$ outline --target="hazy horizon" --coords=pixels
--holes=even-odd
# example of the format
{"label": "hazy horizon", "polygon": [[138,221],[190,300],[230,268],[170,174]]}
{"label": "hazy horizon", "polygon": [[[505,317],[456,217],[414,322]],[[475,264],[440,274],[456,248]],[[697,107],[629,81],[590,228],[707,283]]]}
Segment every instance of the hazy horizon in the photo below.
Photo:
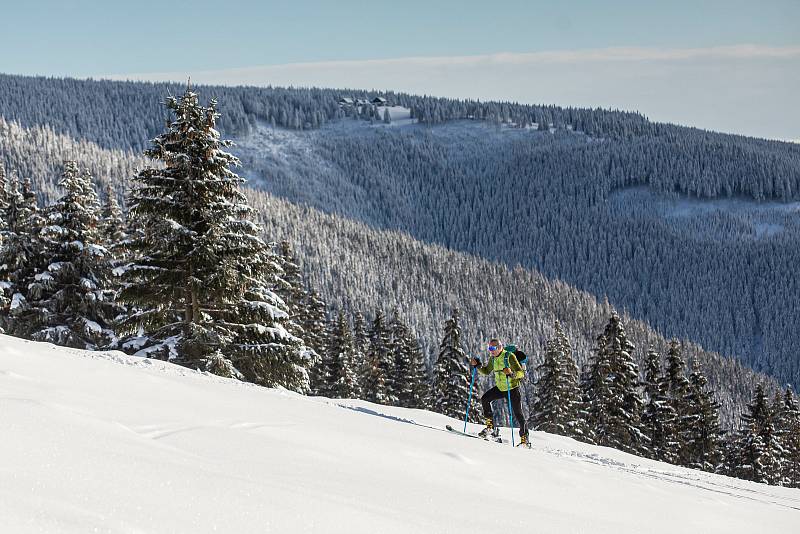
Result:
{"label": "hazy horizon", "polygon": [[[770,47],[742,45],[693,49],[678,48],[664,49],[635,47],[447,57],[422,57],[375,60],[314,62],[203,71],[177,71],[156,73],[100,74],[94,77],[119,80],[194,82],[211,85],[326,87],[347,90],[385,90],[466,99],[505,101],[573,107],[618,109],[639,112],[653,120],[727,133],[796,142],[800,139],[800,108],[792,104],[796,87],[800,86],[800,47]],[[714,72],[713,76],[697,77],[693,84],[683,81],[700,72]]]}

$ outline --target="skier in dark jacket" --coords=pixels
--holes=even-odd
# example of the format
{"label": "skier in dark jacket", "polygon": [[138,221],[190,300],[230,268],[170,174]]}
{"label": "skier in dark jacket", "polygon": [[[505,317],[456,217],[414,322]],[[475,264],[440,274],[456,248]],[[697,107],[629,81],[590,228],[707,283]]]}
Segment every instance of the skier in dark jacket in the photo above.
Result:
{"label": "skier in dark jacket", "polygon": [[489,343],[488,349],[490,357],[486,365],[481,366],[481,362],[474,357],[469,361],[482,375],[488,375],[493,372],[495,379],[495,386],[482,395],[481,402],[487,426],[478,434],[482,437],[486,438],[495,431],[495,425],[492,416],[491,402],[500,399],[507,400],[509,388],[510,390],[511,403],[514,414],[514,422],[519,424],[520,432],[520,446],[529,446],[528,433],[525,418],[522,410],[519,386],[525,375],[525,371],[513,353],[505,350],[498,339],[492,338]]}

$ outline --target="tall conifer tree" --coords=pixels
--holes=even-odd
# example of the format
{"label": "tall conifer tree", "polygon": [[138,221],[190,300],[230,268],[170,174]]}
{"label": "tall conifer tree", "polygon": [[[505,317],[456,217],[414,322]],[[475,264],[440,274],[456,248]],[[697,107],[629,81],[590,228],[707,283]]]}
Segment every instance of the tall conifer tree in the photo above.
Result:
{"label": "tall conifer tree", "polygon": [[800,488],[800,409],[791,387],[787,386],[783,394],[782,405],[777,418],[777,425],[784,453],[782,467],[782,479],[785,485],[796,488]]}
{"label": "tall conifer tree", "polygon": [[692,364],[692,371],[689,378],[688,412],[690,423],[683,440],[687,451],[688,467],[714,472],[719,470],[723,460],[721,442],[723,433],[720,427],[719,414],[719,403],[715,400],[712,392],[707,389],[707,380],[703,374],[698,363],[695,359]]}
{"label": "tall conifer tree", "polygon": [[425,395],[427,388],[427,377],[421,350],[417,340],[407,325],[399,318],[399,313],[395,310],[390,326],[390,349],[393,354],[394,363],[392,371],[393,378],[389,384],[390,390],[390,402],[400,406],[412,408],[422,408],[425,404]]}
{"label": "tall conifer tree", "polygon": [[325,353],[327,342],[327,306],[321,295],[314,289],[309,289],[306,293],[305,297],[301,304],[302,308],[301,315],[301,324],[305,342],[308,347],[312,349],[320,355]]}
{"label": "tall conifer tree", "polygon": [[368,372],[369,338],[366,326],[365,318],[361,312],[356,312],[353,317],[353,338],[354,344],[357,379],[356,381],[358,389],[356,396],[357,398],[366,399],[366,385],[368,381]]}
{"label": "tall conifer tree", "polygon": [[587,405],[588,422],[591,427],[594,441],[600,445],[609,446],[636,454],[645,450],[646,439],[641,430],[641,420],[642,402],[637,389],[639,385],[638,368],[632,357],[633,345],[627,338],[623,325],[618,315],[613,313],[603,333],[598,337],[596,349],[583,380],[584,399]]}
{"label": "tall conifer tree", "polygon": [[539,377],[536,384],[536,399],[531,407],[531,416],[532,426],[538,430],[586,440],[588,437],[582,421],[581,410],[580,388],[578,382],[578,370],[573,358],[571,346],[558,321],[555,323],[555,335],[546,342],[544,361],[536,370]]}
{"label": "tall conifer tree", "polygon": [[392,362],[390,373],[387,377],[388,402],[393,405],[406,406],[412,390],[409,375],[411,369],[412,347],[410,338],[411,334],[408,328],[399,316],[399,310],[395,309],[388,325],[389,335],[389,349]]}
{"label": "tall conifer tree", "polygon": [[323,359],[325,371],[325,389],[321,394],[336,398],[355,398],[359,390],[357,382],[358,378],[355,346],[350,327],[344,313],[340,311],[331,325],[331,329],[328,335],[328,345],[326,357]]}
{"label": "tall conifer tree", "polygon": [[311,349],[308,372],[312,392],[323,396],[323,391],[327,391],[328,385],[324,383],[326,370],[323,361],[326,356],[326,348],[325,344],[327,324],[326,307],[320,296],[314,291],[305,289],[297,257],[290,243],[284,239],[278,246],[278,252],[282,272],[276,292],[281,298],[286,306],[289,317],[286,327],[291,334],[304,340],[307,347]]}
{"label": "tall conifer tree", "polygon": [[278,252],[280,259],[280,265],[283,271],[280,280],[280,285],[276,288],[276,292],[285,303],[289,318],[287,325],[287,330],[294,335],[305,339],[303,330],[304,316],[304,306],[306,298],[306,291],[303,284],[301,272],[294,252],[290,242],[283,240],[278,246]]}
{"label": "tall conifer tree", "polygon": [[654,459],[671,463],[678,463],[678,444],[676,428],[677,416],[667,394],[668,383],[661,371],[660,354],[651,347],[646,356],[644,385],[645,405],[642,417],[643,430],[649,439],[649,456]]}
{"label": "tall conifer tree", "polygon": [[100,230],[101,234],[107,243],[115,243],[124,240],[126,236],[124,216],[113,190],[110,185],[107,185],[104,191],[105,197],[101,213]]}
{"label": "tall conifer tree", "polygon": [[111,187],[107,186],[105,190],[105,200],[102,210],[100,224],[100,232],[103,244],[111,253],[113,258],[112,264],[117,264],[121,263],[125,255],[125,248],[128,237],[126,230],[126,221],[115,195]]}
{"label": "tall conifer tree", "polygon": [[747,407],[748,411],[741,416],[742,428],[737,432],[736,442],[736,455],[732,466],[734,475],[748,480],[770,484],[776,484],[782,479],[782,464],[783,450],[779,443],[771,412],[763,385],[757,384],[752,400]]}
{"label": "tall conifer tree", "polygon": [[48,209],[46,226],[41,230],[43,257],[34,280],[28,287],[28,310],[25,314],[31,339],[84,349],[98,349],[115,343],[115,335],[111,326],[121,309],[115,302],[115,293],[110,282],[110,253],[102,244],[100,228],[100,203],[88,171],[80,171],[76,162],[67,161],[59,184],[66,193]]}
{"label": "tall conifer tree", "polygon": [[387,378],[393,371],[393,360],[389,345],[389,334],[383,311],[377,310],[369,334],[369,348],[365,363],[363,387],[364,399],[386,405],[390,400],[387,388]]}
{"label": "tall conifer tree", "polygon": [[0,163],[0,248],[2,245],[6,228],[6,220],[7,216],[6,211],[8,207],[7,200],[8,195],[7,190],[6,176],[4,166]]}
{"label": "tall conifer tree", "polygon": [[[8,194],[6,188],[6,179],[5,170],[2,164],[0,164],[0,263],[5,254],[4,249],[4,243],[8,229],[7,226]],[[0,279],[0,333],[5,333],[3,318],[10,303],[10,296],[6,294],[6,290],[5,283]],[[4,269],[0,266],[0,278]]]}
{"label": "tall conifer tree", "polygon": [[44,226],[44,219],[39,210],[30,180],[26,178],[20,187],[13,175],[7,184],[6,228],[4,232],[4,243],[0,251],[0,287],[4,295],[4,305],[0,310],[0,325],[7,333],[20,337],[28,337],[31,333],[31,319],[26,316],[31,313],[27,299],[29,286],[34,282],[37,271],[43,261],[43,245],[41,237],[41,230]]}
{"label": "tall conifer tree", "polygon": [[213,99],[208,107],[201,106],[197,95],[188,88],[180,98],[169,97],[166,104],[172,115],[165,132],[157,137],[145,155],[163,164],[143,169],[134,179],[136,185],[129,195],[130,216],[137,219],[143,233],[131,242],[133,259],[120,270],[123,277],[122,299],[138,309],[125,323],[131,333],[141,328],[152,338],[142,350],[144,354],[175,358],[180,362],[269,386],[282,386],[301,392],[309,391],[308,371],[309,353],[301,339],[285,330],[289,318],[285,305],[273,290],[281,285],[279,260],[260,236],[262,228],[253,221],[253,213],[240,189],[243,180],[230,169],[239,164],[238,159],[223,150],[231,143],[222,140],[214,126],[219,116]]}
{"label": "tall conifer tree", "polygon": [[[449,319],[445,322],[443,336],[438,357],[433,369],[433,380],[429,402],[432,410],[454,418],[460,418],[464,417],[469,395],[469,387],[471,379],[471,371],[467,363],[468,358],[463,348],[461,340],[461,329],[459,321],[459,309],[454,309]],[[479,421],[479,412],[477,403],[478,393],[474,391],[468,417],[473,421]]]}
{"label": "tall conifer tree", "polygon": [[408,393],[405,403],[409,408],[429,409],[428,400],[428,392],[430,388],[430,379],[423,352],[418,339],[412,335],[409,339],[411,357],[411,361],[408,381],[410,385],[407,389]]}
{"label": "tall conifer tree", "polygon": [[767,467],[764,462],[765,448],[764,444],[754,422],[750,421],[738,430],[734,439],[727,447],[726,462],[727,466],[726,474],[746,480],[768,483],[768,478],[766,474]]}
{"label": "tall conifer tree", "polygon": [[689,412],[688,400],[690,393],[690,386],[686,374],[686,366],[683,358],[681,346],[677,340],[671,340],[668,347],[666,373],[668,399],[676,415],[675,434],[677,441],[678,461],[680,465],[689,466],[689,454],[686,444],[686,436],[691,428],[692,418]]}

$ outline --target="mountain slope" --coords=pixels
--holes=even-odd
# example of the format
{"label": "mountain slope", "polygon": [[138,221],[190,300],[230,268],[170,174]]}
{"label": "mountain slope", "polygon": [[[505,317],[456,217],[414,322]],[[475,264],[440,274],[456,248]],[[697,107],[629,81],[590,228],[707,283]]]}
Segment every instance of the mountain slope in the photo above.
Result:
{"label": "mountain slope", "polygon": [[457,422],[429,412],[379,406],[360,401],[331,401],[256,387],[195,372],[166,363],[111,353],[87,353],[0,336],[0,405],[5,435],[0,445],[0,514],[5,529],[21,534],[41,531],[76,532],[317,532],[487,532],[501,528],[513,531],[623,533],[719,532],[723,534],[790,531],[800,518],[800,491],[766,486],[671,466],[545,434],[534,432],[532,452],[462,437],[443,431],[443,424]]}

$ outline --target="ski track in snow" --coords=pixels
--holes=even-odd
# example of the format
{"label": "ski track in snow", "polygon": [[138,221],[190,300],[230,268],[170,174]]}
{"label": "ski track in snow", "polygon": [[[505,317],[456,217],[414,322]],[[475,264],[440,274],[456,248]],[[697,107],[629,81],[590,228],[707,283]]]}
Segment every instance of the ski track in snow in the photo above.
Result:
{"label": "ski track in snow", "polygon": [[[538,447],[534,436],[532,440],[533,447],[531,451],[539,451],[559,457],[595,464],[637,476],[648,477],[672,483],[688,485],[700,489],[715,492],[740,498],[764,502],[764,500],[746,495],[741,495],[728,490],[733,489],[741,489],[734,485],[722,483],[715,480],[706,480],[702,477],[709,474],[699,471],[682,469],[691,473],[646,468],[637,464],[628,464],[602,456],[597,453],[583,453],[578,451],[553,448],[545,446]],[[340,407],[421,427],[439,431],[450,432],[445,428],[440,428],[418,423],[411,419],[392,416],[361,406],[331,403]],[[800,494],[797,499],[791,499],[786,503],[774,501],[767,501],[776,505],[800,511]],[[473,463],[468,459],[452,453],[454,457],[459,457],[466,463]],[[760,495],[758,491],[747,488],[745,491]],[[717,478],[729,478],[718,475],[712,475]],[[531,437],[541,433],[531,432]],[[487,440],[482,440],[488,444],[495,443]],[[510,443],[505,439],[503,444]]]}
{"label": "ski track in snow", "polygon": [[[602,456],[598,453],[586,453],[578,451],[555,448],[547,446],[538,446],[536,436],[543,434],[538,432],[531,432],[532,440],[532,451],[543,452],[554,456],[601,466],[637,476],[651,478],[666,482],[685,485],[704,490],[744,499],[748,499],[760,502],[769,502],[774,505],[800,511],[800,491],[797,498],[781,502],[762,499],[765,495],[754,489],[744,489],[744,491],[763,497],[761,498],[739,494],[732,490],[738,491],[742,489],[731,483],[727,484],[715,479],[725,479],[730,477],[677,467],[675,471],[648,468],[637,464],[629,464]],[[339,403],[332,403],[337,406],[348,409],[438,431],[450,432],[445,428],[440,428],[418,423],[411,419],[392,416],[361,406],[355,406]],[[489,444],[496,443],[488,440],[481,440]],[[509,444],[508,440],[504,439],[503,444]],[[464,458],[465,463],[473,463]],[[508,428],[503,428],[506,433]]]}
{"label": "ski track in snow", "polygon": [[[591,463],[638,476],[653,478],[662,481],[690,486],[700,489],[760,502],[766,502],[791,509],[800,510],[800,496],[795,499],[789,499],[785,502],[771,501],[745,495],[741,495],[731,490],[750,492],[757,495],[767,496],[755,490],[743,488],[715,480],[703,479],[703,472],[697,471],[693,474],[676,471],[670,471],[646,468],[636,464],[628,464],[603,457],[596,453],[585,453],[569,450],[556,449],[545,447],[537,450],[563,458],[574,459],[579,461]],[[720,475],[712,475],[716,478],[727,478]],[[534,450],[537,448],[534,442]]]}

